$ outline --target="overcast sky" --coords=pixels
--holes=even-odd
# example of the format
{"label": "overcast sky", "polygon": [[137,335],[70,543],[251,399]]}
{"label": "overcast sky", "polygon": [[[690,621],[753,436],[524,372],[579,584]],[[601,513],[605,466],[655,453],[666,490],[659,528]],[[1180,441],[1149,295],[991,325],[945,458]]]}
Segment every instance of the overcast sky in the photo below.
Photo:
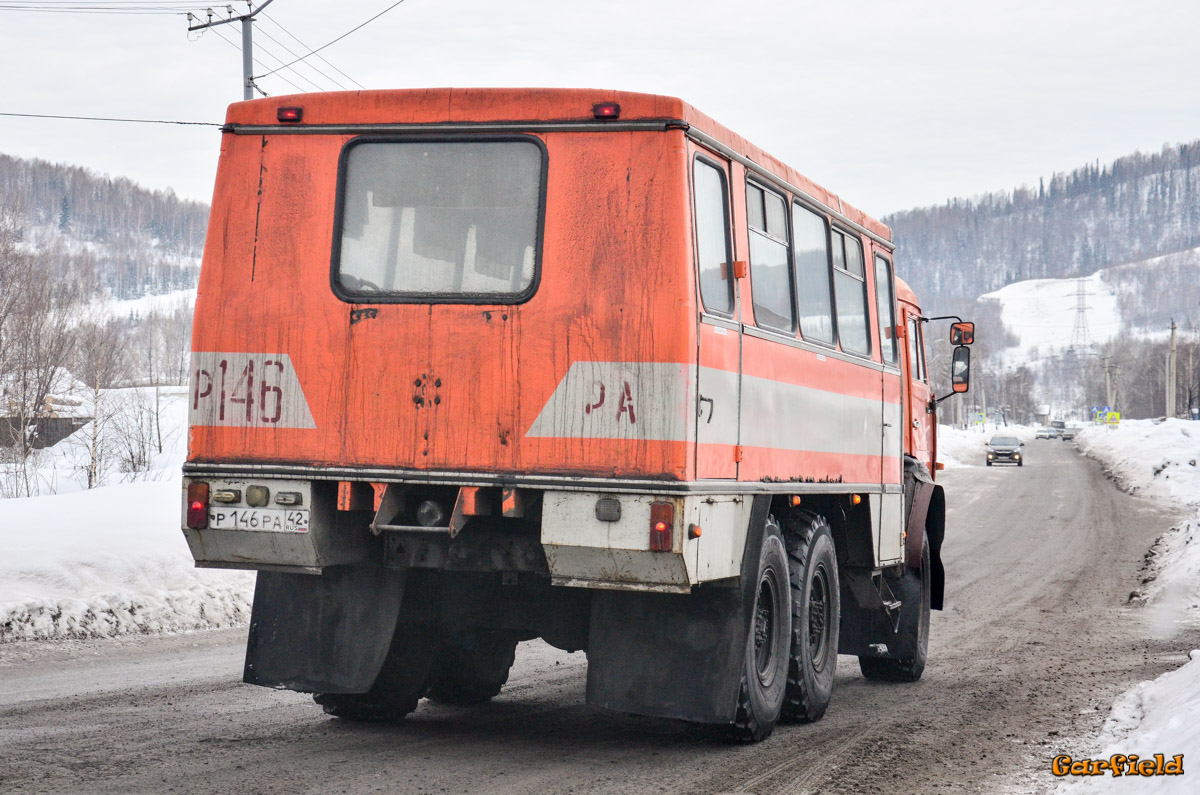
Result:
{"label": "overcast sky", "polygon": [[[874,216],[1030,183],[1052,173],[1200,137],[1200,45],[1196,45],[1200,3],[1171,0],[1133,4],[1129,0],[964,2],[892,0],[676,2],[656,0],[408,0],[321,53],[329,62],[309,59],[324,75],[299,66],[261,79],[262,89],[275,96],[317,86],[384,88],[444,86],[560,86],[622,89],[680,96]],[[114,15],[0,10],[0,112],[108,116],[221,122],[227,103],[241,99],[241,55],[229,42],[241,42],[238,24],[190,35],[183,14]],[[205,201],[210,200],[220,134],[213,128],[0,118],[0,152],[69,163]],[[307,49],[324,44],[387,8],[395,0],[275,0],[256,29],[256,52],[267,71]],[[61,1],[10,5],[204,8],[170,0]]]}

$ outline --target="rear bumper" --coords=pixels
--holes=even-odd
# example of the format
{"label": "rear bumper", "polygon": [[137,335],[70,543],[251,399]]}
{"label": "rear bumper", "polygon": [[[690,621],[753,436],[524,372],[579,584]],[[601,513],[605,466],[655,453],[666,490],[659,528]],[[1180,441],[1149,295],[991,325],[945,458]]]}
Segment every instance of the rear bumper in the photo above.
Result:
{"label": "rear bumper", "polygon": [[[250,510],[242,501],[208,510],[213,527],[188,527],[185,508],[181,525],[197,566],[320,574],[330,567],[370,562],[396,569],[431,569],[510,573],[539,573],[556,586],[685,594],[700,583],[739,577],[753,499],[739,494],[665,495],[631,490],[632,483],[606,481],[622,491],[588,491],[419,483],[395,483],[376,489],[360,481],[344,484],[340,499],[337,481],[302,481],[291,478],[200,476],[194,470],[184,478],[184,508],[189,482],[208,482],[211,494],[236,491],[240,497],[253,485],[301,493],[311,517],[305,530],[231,529],[217,518],[217,511]],[[429,498],[439,502],[446,520],[422,527],[414,517],[415,507]],[[670,508],[669,539],[652,545],[652,506]],[[504,496],[517,491],[521,510],[511,509]]]}

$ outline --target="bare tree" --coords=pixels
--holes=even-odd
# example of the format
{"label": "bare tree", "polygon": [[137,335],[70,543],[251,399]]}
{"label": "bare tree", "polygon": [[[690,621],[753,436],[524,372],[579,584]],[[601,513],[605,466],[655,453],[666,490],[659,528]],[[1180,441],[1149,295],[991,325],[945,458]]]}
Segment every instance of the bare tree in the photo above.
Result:
{"label": "bare tree", "polygon": [[87,278],[72,278],[53,273],[47,256],[29,250],[23,243],[23,230],[18,212],[11,206],[0,208],[0,387],[6,432],[4,442],[15,449],[15,463],[20,466],[20,493],[37,494],[37,484],[29,465],[29,459],[37,439],[38,423],[50,414],[47,399],[51,394],[68,388],[70,379],[66,368],[75,352],[79,309],[90,296],[95,283]]}
{"label": "bare tree", "polygon": [[113,447],[112,425],[118,417],[119,405],[110,391],[128,372],[128,359],[125,344],[125,325],[121,320],[107,316],[103,308],[96,308],[79,327],[74,370],[76,377],[85,382],[92,407],[92,419],[89,433],[84,441],[87,456],[85,473],[89,490],[100,485]]}

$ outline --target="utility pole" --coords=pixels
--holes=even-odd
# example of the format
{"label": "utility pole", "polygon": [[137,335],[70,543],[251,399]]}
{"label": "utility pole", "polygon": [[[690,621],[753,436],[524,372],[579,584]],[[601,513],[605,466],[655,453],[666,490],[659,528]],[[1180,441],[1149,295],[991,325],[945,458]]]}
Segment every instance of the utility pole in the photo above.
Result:
{"label": "utility pole", "polygon": [[254,92],[257,88],[253,78],[253,55],[252,32],[253,17],[274,1],[266,0],[257,9],[253,8],[251,0],[246,0],[249,13],[235,17],[232,5],[225,6],[230,16],[225,19],[213,19],[212,9],[208,9],[208,21],[201,23],[195,14],[188,12],[187,17],[189,23],[188,32],[201,30],[220,25],[240,21],[242,28],[242,48],[244,100],[254,99]]}
{"label": "utility pole", "polygon": [[1105,355],[1103,359],[1106,381],[1106,405],[1110,407],[1114,406],[1112,386],[1111,359],[1111,355]]}
{"label": "utility pole", "polygon": [[1170,346],[1167,365],[1167,377],[1166,388],[1167,392],[1166,407],[1166,414],[1169,419],[1176,415],[1176,331],[1177,327],[1173,317],[1171,323],[1171,329]]}

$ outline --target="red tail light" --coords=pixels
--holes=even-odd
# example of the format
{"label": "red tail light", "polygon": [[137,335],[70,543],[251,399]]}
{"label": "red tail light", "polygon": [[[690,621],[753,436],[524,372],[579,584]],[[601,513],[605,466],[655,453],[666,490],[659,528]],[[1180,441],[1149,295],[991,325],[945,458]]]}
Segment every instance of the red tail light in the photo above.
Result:
{"label": "red tail light", "polygon": [[303,115],[303,109],[300,107],[281,107],[277,109],[277,120],[282,123],[298,123],[302,121]]}
{"label": "red tail light", "polygon": [[188,484],[187,497],[187,527],[191,529],[206,529],[208,524],[209,484],[202,482],[192,482]]}
{"label": "red tail light", "polygon": [[609,119],[619,119],[620,115],[620,104],[613,102],[594,103],[593,110],[594,118],[598,120]]}
{"label": "red tail light", "polygon": [[668,552],[672,550],[674,518],[674,507],[673,503],[656,502],[651,504],[650,517],[650,551]]}

